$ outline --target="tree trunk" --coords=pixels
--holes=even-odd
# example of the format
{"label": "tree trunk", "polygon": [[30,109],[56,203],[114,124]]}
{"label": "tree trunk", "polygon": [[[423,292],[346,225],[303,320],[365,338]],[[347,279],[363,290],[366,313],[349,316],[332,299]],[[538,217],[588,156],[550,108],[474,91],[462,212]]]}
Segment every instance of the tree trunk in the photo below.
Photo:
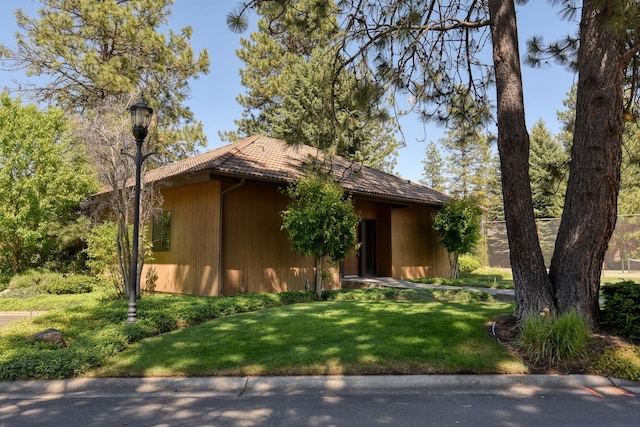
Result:
{"label": "tree trunk", "polygon": [[315,293],[316,299],[320,300],[322,297],[322,257],[315,257]]}
{"label": "tree trunk", "polygon": [[456,252],[452,252],[454,253],[449,253],[450,271],[450,277],[453,279],[458,279],[459,277],[459,254]]}
{"label": "tree trunk", "polygon": [[496,76],[497,102],[498,146],[501,167],[505,219],[510,251],[510,258],[515,290],[516,310],[515,316],[520,320],[524,315],[542,312],[546,308],[555,313],[552,285],[547,274],[535,224],[529,174],[529,136],[526,128],[515,10],[513,1],[499,0],[488,1],[490,17],[492,21],[491,30],[493,45],[493,57]]}
{"label": "tree trunk", "polygon": [[558,308],[561,313],[574,309],[597,326],[599,315],[599,295],[600,279],[605,253],[615,225],[617,210],[617,199],[620,180],[621,146],[623,126],[624,41],[606,25],[612,11],[606,2],[584,1],[580,29],[580,48],[578,54],[578,79],[576,109],[576,119],[569,178],[566,191],[565,204],[550,270],[550,276],[555,288]]}

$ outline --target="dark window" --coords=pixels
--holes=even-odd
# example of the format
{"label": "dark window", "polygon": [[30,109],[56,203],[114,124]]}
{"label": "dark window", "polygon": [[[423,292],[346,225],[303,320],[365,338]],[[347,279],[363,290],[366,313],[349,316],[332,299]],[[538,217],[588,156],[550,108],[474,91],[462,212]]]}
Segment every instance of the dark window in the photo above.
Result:
{"label": "dark window", "polygon": [[153,251],[157,252],[170,251],[171,247],[171,211],[163,211],[155,216],[154,217],[152,233]]}

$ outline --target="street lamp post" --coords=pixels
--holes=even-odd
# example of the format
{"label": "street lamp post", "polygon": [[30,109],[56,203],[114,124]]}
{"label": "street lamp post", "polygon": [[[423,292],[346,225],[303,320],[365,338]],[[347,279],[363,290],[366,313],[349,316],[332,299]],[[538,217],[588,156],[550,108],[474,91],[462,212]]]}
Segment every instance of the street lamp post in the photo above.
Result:
{"label": "street lamp post", "polygon": [[148,133],[148,129],[153,113],[153,109],[149,107],[142,96],[140,101],[129,108],[132,125],[132,132],[134,136],[137,148],[135,156],[126,154],[133,159],[136,167],[134,212],[133,227],[133,240],[131,257],[130,272],[128,316],[126,323],[137,323],[137,303],[138,277],[138,258],[139,236],[140,209],[141,175],[141,168],[142,164],[147,157],[154,153],[142,154],[142,145]]}

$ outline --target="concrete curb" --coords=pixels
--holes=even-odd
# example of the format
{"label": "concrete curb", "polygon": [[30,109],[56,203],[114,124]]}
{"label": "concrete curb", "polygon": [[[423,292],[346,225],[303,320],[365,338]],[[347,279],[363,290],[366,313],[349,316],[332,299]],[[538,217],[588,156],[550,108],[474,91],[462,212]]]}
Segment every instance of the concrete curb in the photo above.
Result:
{"label": "concrete curb", "polygon": [[392,392],[431,394],[464,394],[499,393],[527,395],[556,392],[561,393],[640,394],[640,383],[592,375],[420,375],[410,376],[341,376],[277,377],[178,377],[164,378],[155,377],[139,378],[83,378],[60,380],[39,380],[7,382],[0,382],[0,398],[4,395],[13,397],[37,395],[41,397],[67,395],[113,396],[150,394],[174,396],[179,395],[199,395],[237,397],[244,395],[260,396],[275,395],[334,394]]}

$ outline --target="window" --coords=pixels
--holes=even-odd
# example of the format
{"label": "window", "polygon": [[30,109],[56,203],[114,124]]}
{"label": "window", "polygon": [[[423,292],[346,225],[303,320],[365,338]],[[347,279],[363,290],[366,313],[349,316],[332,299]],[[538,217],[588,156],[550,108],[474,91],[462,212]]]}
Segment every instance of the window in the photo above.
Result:
{"label": "window", "polygon": [[154,216],[152,234],[153,252],[166,252],[171,250],[171,211],[163,211]]}

